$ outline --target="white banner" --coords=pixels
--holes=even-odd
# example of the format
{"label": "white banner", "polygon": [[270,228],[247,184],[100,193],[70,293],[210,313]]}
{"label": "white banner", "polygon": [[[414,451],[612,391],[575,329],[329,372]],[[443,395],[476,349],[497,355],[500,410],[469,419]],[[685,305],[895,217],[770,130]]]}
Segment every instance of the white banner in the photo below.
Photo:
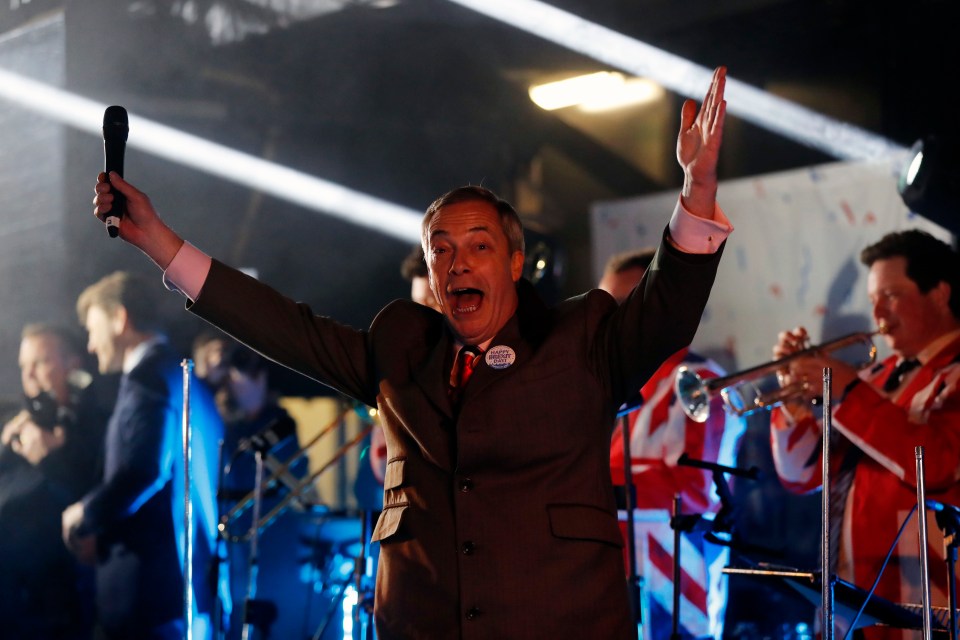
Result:
{"label": "white banner", "polygon": [[[836,163],[721,183],[718,192],[718,201],[736,229],[727,244],[713,291],[693,346],[732,371],[768,361],[779,331],[805,325],[815,344],[854,331],[874,329],[866,289],[866,269],[859,261],[859,251],[892,230],[918,227],[950,243],[952,238],[948,231],[908,211],[895,188],[900,166],[897,162],[874,163]],[[607,258],[617,252],[657,244],[677,198],[677,191],[629,199],[595,203],[591,215],[594,268],[594,281],[598,281]]]}

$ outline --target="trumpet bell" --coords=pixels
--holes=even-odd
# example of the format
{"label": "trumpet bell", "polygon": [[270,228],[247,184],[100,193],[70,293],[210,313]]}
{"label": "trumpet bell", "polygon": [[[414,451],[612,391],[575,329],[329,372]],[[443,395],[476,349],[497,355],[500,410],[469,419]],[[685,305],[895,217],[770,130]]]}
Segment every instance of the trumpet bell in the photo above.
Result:
{"label": "trumpet bell", "polygon": [[[685,414],[694,421],[701,423],[707,422],[710,412],[710,403],[714,393],[705,381],[694,371],[684,366],[679,369],[675,379],[675,393]],[[756,385],[746,381],[720,389],[720,395],[725,406],[735,415],[742,416],[764,408],[762,392]]]}
{"label": "trumpet bell", "polygon": [[675,379],[674,388],[677,399],[681,402],[681,406],[688,417],[699,423],[706,422],[709,414],[709,404],[710,400],[706,386],[702,378],[694,371],[683,365],[678,371]]}

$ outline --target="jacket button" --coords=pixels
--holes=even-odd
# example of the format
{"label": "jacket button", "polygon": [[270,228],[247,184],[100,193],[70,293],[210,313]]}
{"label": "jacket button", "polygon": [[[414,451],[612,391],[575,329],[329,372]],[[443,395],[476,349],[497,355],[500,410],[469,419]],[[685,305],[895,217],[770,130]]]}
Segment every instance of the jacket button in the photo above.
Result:
{"label": "jacket button", "polygon": [[472,555],[475,550],[475,544],[471,541],[465,541],[462,545],[461,550],[464,555]]}
{"label": "jacket button", "polygon": [[473,483],[471,479],[467,478],[461,478],[459,485],[459,490],[464,493],[471,491],[473,488]]}
{"label": "jacket button", "polygon": [[481,614],[481,610],[477,607],[472,607],[466,612],[465,616],[467,620],[474,620],[478,618]]}

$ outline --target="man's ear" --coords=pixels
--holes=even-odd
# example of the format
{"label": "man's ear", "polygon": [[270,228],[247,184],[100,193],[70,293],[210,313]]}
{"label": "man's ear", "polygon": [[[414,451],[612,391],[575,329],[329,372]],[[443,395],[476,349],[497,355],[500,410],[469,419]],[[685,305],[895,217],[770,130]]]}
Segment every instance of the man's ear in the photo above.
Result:
{"label": "man's ear", "polygon": [[950,299],[952,291],[951,286],[948,282],[942,280],[929,292],[934,295],[936,301],[948,314],[952,315],[952,311],[950,308]]}
{"label": "man's ear", "polygon": [[513,281],[517,282],[522,275],[525,257],[523,251],[515,251],[511,257],[511,273]]}
{"label": "man's ear", "polygon": [[111,328],[114,335],[122,335],[129,326],[129,318],[127,310],[123,306],[118,306],[112,313],[110,318]]}

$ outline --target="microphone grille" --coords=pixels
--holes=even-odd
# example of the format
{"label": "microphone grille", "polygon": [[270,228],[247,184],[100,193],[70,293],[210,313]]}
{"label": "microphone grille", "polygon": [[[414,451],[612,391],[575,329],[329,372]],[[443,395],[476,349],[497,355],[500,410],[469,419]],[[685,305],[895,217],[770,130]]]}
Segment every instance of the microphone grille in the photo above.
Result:
{"label": "microphone grille", "polygon": [[107,108],[104,113],[103,124],[103,133],[104,139],[121,139],[126,141],[129,132],[128,117],[125,108],[121,106],[114,105]]}

